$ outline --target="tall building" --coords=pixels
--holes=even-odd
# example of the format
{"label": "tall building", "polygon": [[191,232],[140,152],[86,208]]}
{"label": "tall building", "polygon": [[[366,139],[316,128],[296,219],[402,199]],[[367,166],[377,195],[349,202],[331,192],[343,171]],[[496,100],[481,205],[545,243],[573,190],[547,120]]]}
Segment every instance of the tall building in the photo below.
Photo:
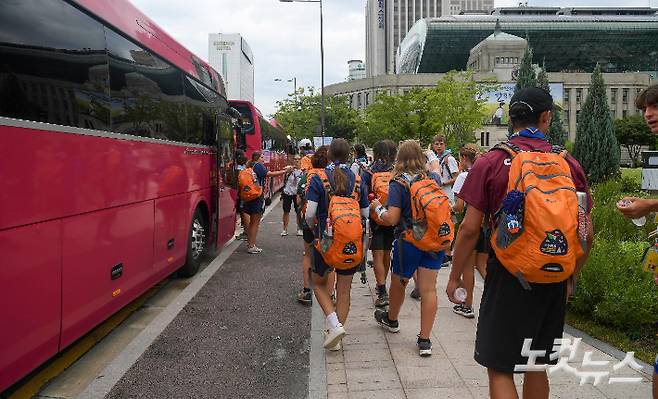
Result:
{"label": "tall building", "polygon": [[367,0],[366,5],[366,73],[368,77],[394,73],[395,69],[397,49],[413,25],[420,19],[439,17],[443,15],[452,15],[467,12],[490,12],[494,7],[494,0]]}
{"label": "tall building", "polygon": [[220,33],[216,34],[209,34],[209,64],[218,71],[224,79],[226,88],[227,98],[231,100],[245,100],[254,103],[254,60],[252,52],[248,44],[240,34],[229,34]]}
{"label": "tall building", "polygon": [[349,73],[347,79],[349,81],[366,78],[366,71],[365,65],[362,60],[349,60],[348,63],[348,69]]}

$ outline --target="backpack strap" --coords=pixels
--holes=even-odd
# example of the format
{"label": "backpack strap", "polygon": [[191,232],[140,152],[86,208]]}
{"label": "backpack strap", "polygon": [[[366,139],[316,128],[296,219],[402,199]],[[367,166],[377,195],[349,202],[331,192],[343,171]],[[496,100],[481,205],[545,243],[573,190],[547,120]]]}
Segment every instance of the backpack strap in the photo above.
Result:
{"label": "backpack strap", "polygon": [[490,151],[496,150],[500,150],[505,152],[511,157],[509,158],[514,158],[517,154],[523,152],[523,150],[518,147],[510,142],[503,142],[505,143],[500,143],[494,146]]}
{"label": "backpack strap", "polygon": [[568,152],[564,147],[557,145],[553,145],[551,149],[551,152],[559,155],[563,158],[566,159]]}

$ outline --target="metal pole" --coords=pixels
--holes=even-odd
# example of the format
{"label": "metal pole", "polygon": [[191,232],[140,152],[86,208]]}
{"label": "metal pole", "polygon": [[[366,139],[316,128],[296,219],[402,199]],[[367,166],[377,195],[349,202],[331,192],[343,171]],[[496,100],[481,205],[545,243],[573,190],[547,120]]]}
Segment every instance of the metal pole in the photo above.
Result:
{"label": "metal pole", "polygon": [[322,0],[319,1],[320,7],[320,41],[321,63],[321,125],[321,131],[322,143],[324,146],[325,128],[325,99],[324,76],[324,58],[323,35],[323,15]]}
{"label": "metal pole", "polygon": [[297,91],[297,81],[296,77],[293,77],[294,90],[294,94],[296,105],[299,106],[298,102]]}

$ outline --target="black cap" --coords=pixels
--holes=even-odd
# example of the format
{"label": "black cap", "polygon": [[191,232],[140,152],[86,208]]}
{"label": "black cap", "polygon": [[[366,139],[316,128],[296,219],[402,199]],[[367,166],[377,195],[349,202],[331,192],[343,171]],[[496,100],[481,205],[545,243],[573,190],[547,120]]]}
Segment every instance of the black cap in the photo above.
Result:
{"label": "black cap", "polygon": [[510,102],[509,111],[511,119],[526,114],[538,115],[545,111],[552,110],[553,106],[553,97],[547,92],[540,88],[533,87],[531,88],[525,88],[520,90],[514,94]]}

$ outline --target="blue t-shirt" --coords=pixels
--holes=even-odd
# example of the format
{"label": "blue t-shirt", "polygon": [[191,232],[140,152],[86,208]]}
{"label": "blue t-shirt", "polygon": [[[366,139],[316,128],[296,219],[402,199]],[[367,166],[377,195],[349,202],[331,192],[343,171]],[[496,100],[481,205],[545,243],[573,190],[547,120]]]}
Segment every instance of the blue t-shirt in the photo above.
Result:
{"label": "blue t-shirt", "polygon": [[[327,216],[328,216],[328,204],[326,198],[325,189],[321,179],[316,173],[311,180],[306,197],[308,201],[316,202],[318,204],[316,216],[318,222],[315,232],[317,236],[321,230],[325,228]],[[363,184],[360,185],[359,204],[360,208],[368,208],[369,204],[366,190]],[[352,192],[354,186],[356,177],[349,168],[342,168],[342,170],[347,176],[349,180],[349,185]],[[333,183],[333,171],[330,166],[324,169],[330,182]]]}
{"label": "blue t-shirt", "polygon": [[257,163],[253,165],[253,170],[258,180],[258,184],[262,187],[264,188],[265,187],[265,183],[268,171],[267,167],[261,163]]}
{"label": "blue t-shirt", "polygon": [[[404,230],[403,223],[404,220],[404,226],[409,227],[411,226],[411,221],[412,217],[410,193],[405,186],[395,180],[391,180],[389,184],[389,191],[387,203],[387,207],[395,207],[401,209],[401,219],[396,228],[396,235],[398,235]],[[440,176],[435,173],[429,173],[429,177],[433,178],[440,185]]]}

